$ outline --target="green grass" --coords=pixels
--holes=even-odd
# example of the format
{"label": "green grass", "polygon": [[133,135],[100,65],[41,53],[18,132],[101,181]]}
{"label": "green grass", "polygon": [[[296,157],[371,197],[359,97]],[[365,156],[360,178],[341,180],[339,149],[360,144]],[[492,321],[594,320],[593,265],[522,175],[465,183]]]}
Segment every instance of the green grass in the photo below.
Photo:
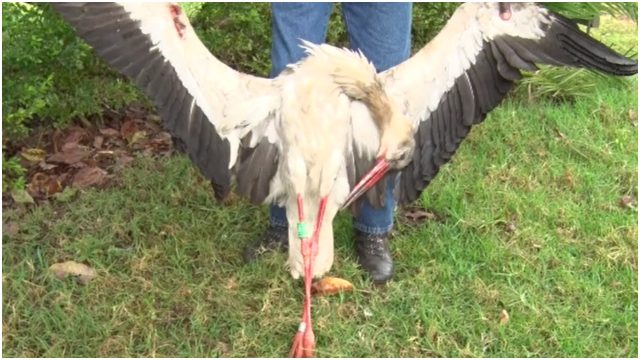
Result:
{"label": "green grass", "polygon": [[[637,100],[637,77],[627,86],[597,88],[593,95],[572,104],[532,103],[511,98],[473,130],[450,165],[446,165],[422,197],[423,205],[442,215],[443,220],[417,225],[398,223],[392,245],[396,266],[395,280],[383,288],[372,285],[355,265],[349,217],[341,214],[335,221],[337,253],[332,274],[354,282],[356,292],[314,299],[314,316],[318,356],[349,357],[637,357],[638,353]],[[224,208],[214,203],[209,185],[183,156],[166,159],[138,158],[113,188],[88,191],[70,203],[4,211],[2,221],[19,223],[17,235],[3,235],[3,356],[38,357],[136,357],[140,356],[207,357],[286,356],[297,325],[302,299],[301,281],[293,281],[285,268],[286,255],[274,254],[253,265],[242,264],[241,249],[260,234],[268,222],[265,208],[239,203]],[[86,286],[53,278],[48,271],[50,264],[71,259],[92,265],[99,275]],[[626,194],[634,198],[634,207],[621,208],[618,201]],[[511,316],[507,325],[499,325],[499,314],[504,308]]]}

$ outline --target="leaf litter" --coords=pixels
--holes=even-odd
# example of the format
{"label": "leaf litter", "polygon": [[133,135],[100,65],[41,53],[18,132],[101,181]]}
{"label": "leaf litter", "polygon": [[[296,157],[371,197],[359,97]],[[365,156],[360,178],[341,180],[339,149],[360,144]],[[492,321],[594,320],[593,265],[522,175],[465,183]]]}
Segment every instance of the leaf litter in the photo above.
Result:
{"label": "leaf litter", "polygon": [[13,201],[3,202],[3,206],[11,206],[15,204],[37,204],[41,201],[51,199],[58,201],[68,201],[74,197],[78,189],[85,189],[93,187],[103,188],[109,185],[119,172],[131,164],[137,155],[150,156],[170,156],[175,151],[171,135],[163,129],[156,115],[147,113],[144,109],[130,107],[119,112],[105,113],[100,121],[88,122],[72,126],[64,130],[52,130],[48,129],[36,130],[31,136],[20,143],[11,145],[6,149],[9,156],[18,154],[22,165],[27,171],[25,175],[27,185],[25,190],[16,190],[2,198]]}
{"label": "leaf litter", "polygon": [[79,283],[85,285],[93,279],[97,275],[94,269],[87,265],[73,261],[65,261],[67,262],[58,263],[51,265],[49,269],[51,270],[54,276],[60,280],[64,280],[66,278],[70,276],[76,278]]}
{"label": "leaf litter", "polygon": [[349,292],[353,291],[353,285],[348,281],[340,278],[332,277],[325,277],[317,281],[312,284],[312,294],[315,294],[319,296],[332,295],[344,292]]}

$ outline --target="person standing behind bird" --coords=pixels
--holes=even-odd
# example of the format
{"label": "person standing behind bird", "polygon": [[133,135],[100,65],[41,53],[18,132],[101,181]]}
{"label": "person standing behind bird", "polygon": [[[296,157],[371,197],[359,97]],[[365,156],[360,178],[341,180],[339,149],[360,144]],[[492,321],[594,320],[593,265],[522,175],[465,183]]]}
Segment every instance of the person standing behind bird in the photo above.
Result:
{"label": "person standing behind bird", "polygon": [[[375,67],[378,72],[383,71],[400,63],[409,57],[411,46],[411,25],[412,3],[342,3],[342,13],[352,50],[360,50]],[[326,42],[327,27],[333,7],[333,3],[273,3],[271,7],[272,13],[272,68],[270,76],[275,77],[290,64],[297,62],[305,56],[305,51],[299,46],[302,39],[318,44]],[[389,181],[385,194],[384,208],[374,208],[365,198],[359,213],[353,223],[358,261],[376,283],[385,283],[393,277],[393,262],[389,247],[389,235],[393,226],[395,203],[393,192],[394,181]],[[246,262],[254,261],[267,250],[286,250],[288,246],[288,227],[285,209],[272,204],[270,208],[270,225],[262,237],[246,248],[243,255]]]}

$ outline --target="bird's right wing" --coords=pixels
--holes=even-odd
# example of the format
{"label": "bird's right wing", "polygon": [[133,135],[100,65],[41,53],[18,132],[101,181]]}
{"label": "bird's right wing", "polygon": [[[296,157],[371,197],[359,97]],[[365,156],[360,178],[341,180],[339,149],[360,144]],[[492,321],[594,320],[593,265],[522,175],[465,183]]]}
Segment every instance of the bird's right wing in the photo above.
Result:
{"label": "bird's right wing", "polygon": [[581,67],[592,69],[615,75],[631,75],[637,73],[637,61],[622,56],[583,32],[571,21],[534,4],[512,3],[509,20],[501,19],[501,9],[497,3],[467,3],[458,9],[441,32],[419,52],[403,63],[381,74],[387,92],[414,123],[416,147],[411,163],[401,171],[400,183],[396,189],[399,203],[407,203],[416,199],[438,172],[440,167],[450,159],[473,125],[482,121],[488,113],[498,105],[521,76],[520,70],[537,70],[535,63]]}
{"label": "bird's right wing", "polygon": [[280,104],[279,92],[272,81],[237,72],[216,59],[199,39],[179,5],[167,3],[133,3],[53,3],[52,5],[86,42],[93,47],[96,53],[115,69],[131,78],[154,102],[162,119],[171,133],[183,141],[188,155],[206,177],[211,180],[217,197],[223,197],[229,190],[233,172],[237,178],[239,192],[255,202],[262,202],[269,193],[269,182],[275,173],[278,154],[274,120]]}

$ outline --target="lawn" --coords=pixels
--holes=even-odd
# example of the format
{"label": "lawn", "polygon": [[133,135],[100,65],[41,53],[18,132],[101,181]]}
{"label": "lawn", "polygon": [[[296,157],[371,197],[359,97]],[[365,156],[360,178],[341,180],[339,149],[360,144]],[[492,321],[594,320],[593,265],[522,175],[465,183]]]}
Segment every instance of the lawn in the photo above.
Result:
{"label": "lawn", "polygon": [[[530,102],[519,97],[508,99],[470,134],[451,163],[446,166],[421,197],[421,205],[437,216],[423,223],[412,223],[399,214],[391,248],[397,265],[395,279],[383,288],[372,285],[355,263],[349,216],[343,213],[335,220],[337,256],[331,275],[353,281],[355,292],[314,299],[313,309],[319,357],[638,357],[637,96],[637,77],[628,82],[597,87],[591,96],[571,103]],[[113,186],[103,190],[86,190],[69,203],[50,202],[38,206],[4,208],[3,223],[18,223],[17,232],[3,235],[3,357],[279,357],[287,355],[298,322],[302,299],[301,281],[293,281],[285,267],[285,254],[271,254],[256,264],[243,265],[241,250],[262,232],[268,223],[266,209],[238,201],[224,207],[214,202],[210,186],[184,156],[155,158],[139,155]],[[55,279],[47,268],[63,260],[81,261],[96,269],[98,276],[86,285]]]}

